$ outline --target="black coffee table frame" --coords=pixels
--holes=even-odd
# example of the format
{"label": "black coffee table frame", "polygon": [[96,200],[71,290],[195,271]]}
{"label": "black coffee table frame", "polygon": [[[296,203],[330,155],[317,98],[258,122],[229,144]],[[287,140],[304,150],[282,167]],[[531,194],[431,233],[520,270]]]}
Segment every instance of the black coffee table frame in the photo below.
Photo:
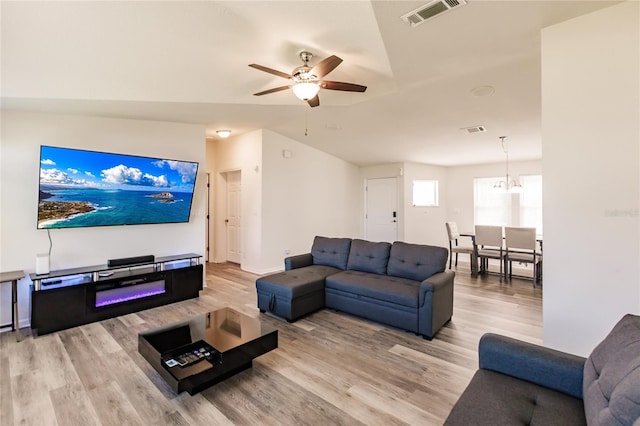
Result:
{"label": "black coffee table frame", "polygon": [[[230,308],[225,308],[200,315],[189,320],[171,324],[163,327],[139,333],[138,344],[138,351],[164,379],[176,393],[187,391],[191,396],[240,372],[252,367],[252,360],[278,347],[278,330],[262,323],[259,318],[245,315]],[[174,352],[177,347],[202,340],[217,350],[218,354],[185,367],[177,365],[169,367],[162,360],[163,355]]]}

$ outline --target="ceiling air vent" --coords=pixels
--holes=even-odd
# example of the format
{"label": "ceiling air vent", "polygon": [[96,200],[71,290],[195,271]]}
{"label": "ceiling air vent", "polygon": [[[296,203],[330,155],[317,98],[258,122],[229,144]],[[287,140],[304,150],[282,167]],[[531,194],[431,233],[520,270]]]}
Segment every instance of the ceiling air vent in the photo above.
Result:
{"label": "ceiling air vent", "polygon": [[435,17],[436,16],[449,11],[454,8],[466,5],[466,0],[435,0],[412,11],[402,16],[400,18],[414,27],[421,24]]}
{"label": "ceiling air vent", "polygon": [[486,132],[486,127],[480,125],[478,126],[474,126],[460,129],[463,131],[469,134],[479,133],[482,132]]}

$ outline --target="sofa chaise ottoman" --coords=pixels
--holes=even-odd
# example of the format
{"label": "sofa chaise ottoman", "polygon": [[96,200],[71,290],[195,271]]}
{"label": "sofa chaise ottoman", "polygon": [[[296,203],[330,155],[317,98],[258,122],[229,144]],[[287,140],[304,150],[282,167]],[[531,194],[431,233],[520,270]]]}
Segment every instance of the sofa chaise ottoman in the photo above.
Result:
{"label": "sofa chaise ottoman", "polygon": [[445,270],[448,252],[446,248],[400,242],[372,242],[358,239],[317,237],[313,241],[311,252],[286,258],[284,272],[261,277],[255,281],[260,312],[269,312],[292,321],[323,307],[334,309],[414,332],[428,339],[432,338],[439,329],[451,319],[453,311],[453,288],[454,272]]}
{"label": "sofa chaise ottoman", "polygon": [[325,306],[325,280],[326,276],[337,272],[336,268],[325,266],[320,266],[316,268],[301,268],[291,272],[284,272],[257,279],[256,283],[258,302],[258,306],[261,312],[268,312],[292,322]]}
{"label": "sofa chaise ottoman", "polygon": [[292,322],[308,314],[325,307],[325,280],[327,276],[337,273],[346,268],[346,260],[348,256],[352,240],[348,238],[316,238],[311,252],[301,255],[293,256],[285,258],[285,272],[273,274],[257,279],[256,286],[258,301],[258,306],[261,312],[268,312]]}
{"label": "sofa chaise ottoman", "polygon": [[493,334],[486,334],[481,338],[479,346],[479,369],[453,408],[444,424],[449,426],[486,425],[539,425],[640,426],[640,316],[628,314],[619,321],[608,335],[593,351],[587,359],[548,348]]}

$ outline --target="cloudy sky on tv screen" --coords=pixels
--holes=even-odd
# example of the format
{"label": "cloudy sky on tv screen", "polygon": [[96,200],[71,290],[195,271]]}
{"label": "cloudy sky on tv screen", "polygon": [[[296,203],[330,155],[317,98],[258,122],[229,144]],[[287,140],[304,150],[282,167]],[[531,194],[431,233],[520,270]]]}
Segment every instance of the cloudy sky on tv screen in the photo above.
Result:
{"label": "cloudy sky on tv screen", "polygon": [[38,206],[38,228],[55,228],[188,222],[192,202],[198,163],[55,147],[42,146],[40,160],[40,186]]}

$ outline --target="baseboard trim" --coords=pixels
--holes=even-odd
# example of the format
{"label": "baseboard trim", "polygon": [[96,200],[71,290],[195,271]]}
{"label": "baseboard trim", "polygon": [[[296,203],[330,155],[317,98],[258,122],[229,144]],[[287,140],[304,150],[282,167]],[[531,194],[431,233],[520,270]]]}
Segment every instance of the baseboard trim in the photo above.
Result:
{"label": "baseboard trim", "polygon": [[280,272],[282,272],[285,270],[282,267],[278,268],[260,269],[246,268],[244,266],[240,265],[241,269],[244,271],[252,273],[258,275],[263,275]]}

